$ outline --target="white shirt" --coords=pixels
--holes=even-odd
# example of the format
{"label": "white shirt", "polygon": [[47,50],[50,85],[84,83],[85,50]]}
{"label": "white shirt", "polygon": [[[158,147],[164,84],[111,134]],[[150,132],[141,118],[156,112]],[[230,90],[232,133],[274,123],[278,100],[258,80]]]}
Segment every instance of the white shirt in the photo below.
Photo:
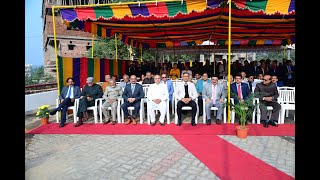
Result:
{"label": "white shirt", "polygon": [[71,93],[69,98],[74,98],[73,87],[74,86],[69,86],[66,97],[64,98],[67,98],[67,96],[69,93],[69,91],[71,91],[70,94]]}
{"label": "white shirt", "polygon": [[[184,98],[185,94],[185,88],[184,86],[185,82],[177,82],[176,85],[174,93],[174,95],[178,100],[182,100],[180,99]],[[188,91],[189,97],[193,98],[191,99],[196,99],[198,96],[198,94],[196,90],[195,84],[190,82],[186,82],[188,83]]]}
{"label": "white shirt", "polygon": [[162,83],[158,84],[154,83],[152,84],[148,87],[147,98],[147,99],[151,101],[155,99],[161,99],[161,101],[164,101],[168,99],[169,97],[167,86],[166,84],[160,84]]}

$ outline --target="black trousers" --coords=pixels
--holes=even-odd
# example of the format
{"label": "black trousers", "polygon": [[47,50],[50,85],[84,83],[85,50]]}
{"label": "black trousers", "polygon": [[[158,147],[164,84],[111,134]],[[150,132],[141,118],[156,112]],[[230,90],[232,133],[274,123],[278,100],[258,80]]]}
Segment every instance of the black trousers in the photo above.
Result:
{"label": "black trousers", "polygon": [[83,116],[82,112],[86,112],[88,107],[94,106],[95,100],[88,101],[86,97],[83,97],[81,100],[80,98],[79,105],[77,113],[77,117],[82,118],[82,114]]}
{"label": "black trousers", "polygon": [[74,105],[74,103],[73,101],[72,103],[70,98],[65,98],[67,99],[64,99],[62,103],[61,102],[57,108],[58,111],[61,111],[62,115],[61,116],[61,124],[64,124],[66,121],[67,110],[68,108],[69,107]]}
{"label": "black trousers", "polygon": [[203,115],[203,99],[201,95],[199,96],[198,97],[198,102],[199,116]]}
{"label": "black trousers", "polygon": [[260,106],[261,118],[259,119],[264,120],[268,120],[267,115],[267,110],[266,106],[272,106],[273,108],[271,118],[271,120],[276,120],[274,121],[278,122],[279,114],[281,107],[281,105],[277,102],[272,102],[262,101],[260,102]]}
{"label": "black trousers", "polygon": [[177,107],[177,112],[178,118],[178,122],[182,122],[181,118],[182,108],[184,106],[189,106],[193,109],[191,110],[192,118],[191,123],[195,123],[195,118],[197,109],[197,105],[196,105],[195,101],[191,100],[188,104],[186,104],[180,100],[179,102],[178,100]]}
{"label": "black trousers", "polygon": [[136,101],[132,103],[130,103],[127,101],[128,102],[124,102],[121,106],[122,109],[124,113],[124,117],[127,118],[129,117],[128,107],[134,106],[132,107],[134,107],[133,116],[135,118],[137,118],[137,115],[140,109],[140,103],[141,103],[140,101]]}

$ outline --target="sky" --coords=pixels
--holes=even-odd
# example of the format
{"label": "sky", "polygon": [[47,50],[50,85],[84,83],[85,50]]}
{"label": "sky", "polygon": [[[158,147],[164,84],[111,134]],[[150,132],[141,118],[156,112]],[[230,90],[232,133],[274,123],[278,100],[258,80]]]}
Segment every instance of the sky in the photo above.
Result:
{"label": "sky", "polygon": [[42,0],[25,0],[25,54],[25,64],[31,64],[34,66],[39,66],[44,65],[43,39],[43,35],[42,37],[43,31],[41,14],[42,8]]}

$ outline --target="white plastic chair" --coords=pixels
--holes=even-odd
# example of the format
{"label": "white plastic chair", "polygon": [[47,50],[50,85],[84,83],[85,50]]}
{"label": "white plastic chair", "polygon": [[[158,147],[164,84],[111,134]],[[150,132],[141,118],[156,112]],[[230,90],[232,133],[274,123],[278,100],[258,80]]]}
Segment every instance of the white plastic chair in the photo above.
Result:
{"label": "white plastic chair", "polygon": [[[120,97],[117,101],[118,105],[117,103],[117,119],[118,123],[121,123],[120,110],[120,105],[121,99]],[[100,123],[102,123],[102,118],[103,120],[102,115],[102,110],[103,100],[105,99],[101,98],[99,99],[100,103],[99,101],[100,106],[99,104],[99,109]],[[106,109],[112,111],[112,109],[113,108],[109,107]]]}
{"label": "white plastic chair", "polygon": [[[206,118],[205,103],[205,98],[203,98],[203,124],[207,123],[206,122]],[[226,111],[227,107],[225,106],[223,110],[223,119],[224,123],[228,122],[226,120],[226,116],[227,112]],[[235,115],[234,111],[231,110],[231,123],[234,123],[234,119]],[[215,117],[218,110],[218,108],[216,107],[211,107],[210,110],[213,111],[214,111],[214,115]],[[234,102],[233,98],[230,98],[231,103],[234,104]],[[225,104],[227,101],[226,97],[224,100]]]}
{"label": "white plastic chair", "polygon": [[[144,101],[145,100],[141,99],[140,104],[140,108],[139,112],[140,116],[140,124],[143,124],[143,119],[144,121],[143,117],[144,113]],[[132,114],[132,110],[133,112],[134,108],[135,107],[132,106],[128,107],[129,113],[131,116]],[[124,113],[122,109],[121,110],[121,120],[123,124],[124,122]],[[121,104],[125,103],[124,102],[124,100],[125,99],[121,98]]]}
{"label": "white plastic chair", "polygon": [[[79,100],[79,98],[76,98],[74,104],[74,106],[69,106],[67,110],[72,110],[73,112],[74,123],[76,123],[77,119],[77,113],[78,105],[77,107]],[[57,111],[56,116],[56,120],[58,124],[59,122],[60,111]],[[60,102],[59,98],[57,98],[56,101],[56,107],[58,107]],[[68,119],[68,112],[66,115],[66,119]]]}
{"label": "white plastic chair", "polygon": [[[257,108],[255,108],[253,113],[252,124],[255,124],[255,114],[257,114],[257,124],[260,124],[261,113],[260,109],[259,105],[260,107],[260,102],[259,98],[254,98],[254,100],[255,102],[253,103],[257,103],[257,107],[256,105]],[[272,114],[273,108],[272,106],[266,106],[269,119],[270,120]],[[278,124],[280,124],[281,110],[280,111],[278,120]]]}
{"label": "white plastic chair", "polygon": [[[169,97],[166,101],[166,107],[167,111],[166,109],[166,114],[167,124],[170,124],[170,120],[169,105]],[[147,121],[149,125],[151,121],[151,120],[149,115],[148,108],[147,108]],[[148,99],[147,102],[147,106],[148,107],[150,102]],[[156,111],[159,109],[155,109]]]}
{"label": "white plastic chair", "polygon": [[[286,87],[278,87],[279,97],[278,96],[278,101],[281,106],[281,113],[280,123],[283,124],[284,124],[284,122],[285,114],[287,118],[289,110],[295,110],[295,87],[290,87],[284,86]],[[294,122],[295,120],[295,114],[294,116]]]}
{"label": "white plastic chair", "polygon": [[[177,105],[178,99],[175,98],[175,107],[174,105],[175,109],[175,124],[178,124],[178,120],[177,109]],[[198,98],[197,98],[193,101],[195,101],[197,110],[196,109],[195,123],[198,124]],[[189,106],[184,106],[183,105],[182,110],[191,110],[193,109]]]}

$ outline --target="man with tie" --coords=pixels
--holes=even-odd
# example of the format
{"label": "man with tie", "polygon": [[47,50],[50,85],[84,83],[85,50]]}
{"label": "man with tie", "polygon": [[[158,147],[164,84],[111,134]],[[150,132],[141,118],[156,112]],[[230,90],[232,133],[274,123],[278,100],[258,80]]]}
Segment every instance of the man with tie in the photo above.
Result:
{"label": "man with tie", "polygon": [[183,74],[183,82],[179,82],[176,84],[176,88],[174,96],[176,97],[178,101],[177,104],[177,108],[178,122],[177,126],[181,126],[182,122],[181,118],[182,108],[184,106],[189,106],[193,109],[191,111],[192,115],[192,119],[191,122],[192,126],[196,126],[195,119],[196,114],[197,110],[197,105],[195,101],[195,100],[198,96],[195,85],[194,83],[188,81],[189,77],[189,73],[185,72]]}
{"label": "man with tie", "polygon": [[167,75],[166,73],[162,73],[161,76],[161,84],[165,84],[167,86],[169,97],[169,103],[170,101],[169,105],[172,101],[172,96],[174,92],[174,89],[172,81],[167,79]]}
{"label": "man with tie", "polygon": [[237,104],[240,102],[238,101],[243,102],[248,98],[251,93],[249,87],[247,83],[243,83],[241,82],[242,78],[241,75],[236,75],[235,78],[235,83],[231,84],[230,88],[231,92],[231,96],[234,100],[235,104]]}
{"label": "man with tie", "polygon": [[218,109],[216,120],[216,124],[220,125],[221,124],[220,120],[222,119],[223,106],[222,102],[223,104],[226,94],[225,96],[225,92],[223,84],[218,84],[218,76],[214,75],[211,79],[211,83],[207,83],[204,87],[202,92],[202,96],[205,100],[205,104],[206,120],[206,124],[209,125],[211,124],[211,107],[217,107]]}
{"label": "man with tie", "polygon": [[287,60],[283,70],[284,70],[285,75],[284,78],[284,85],[287,86],[294,87],[295,85],[295,73],[294,66],[292,66],[292,64],[291,60]]}
{"label": "man with tie", "polygon": [[81,92],[79,87],[78,86],[74,86],[74,82],[73,78],[69,77],[66,81],[67,82],[67,86],[63,87],[60,95],[59,98],[61,101],[61,102],[58,107],[50,112],[50,115],[52,115],[56,114],[57,111],[62,111],[61,120],[59,126],[60,128],[64,127],[66,120],[66,115],[68,107],[73,106],[74,104],[75,99],[80,97]]}
{"label": "man with tie", "polygon": [[211,84],[211,80],[209,78],[208,80],[208,75],[207,73],[203,73],[202,78],[203,79],[198,80],[196,84],[196,88],[198,95],[198,104],[199,112],[199,116],[202,116],[203,114],[203,103],[202,92],[203,88],[207,83]]}
{"label": "man with tie", "polygon": [[[125,119],[125,124],[127,125],[131,123],[131,122],[135,125],[137,124],[136,119],[138,113],[140,109],[140,103],[142,98],[144,98],[145,94],[144,94],[142,85],[138,83],[136,83],[137,81],[137,79],[135,75],[131,75],[130,78],[130,84],[127,84],[122,95],[123,100],[124,98],[124,103],[120,106],[123,111]],[[128,107],[130,107],[133,106],[134,108],[133,114],[134,115],[130,116],[128,111]]]}

